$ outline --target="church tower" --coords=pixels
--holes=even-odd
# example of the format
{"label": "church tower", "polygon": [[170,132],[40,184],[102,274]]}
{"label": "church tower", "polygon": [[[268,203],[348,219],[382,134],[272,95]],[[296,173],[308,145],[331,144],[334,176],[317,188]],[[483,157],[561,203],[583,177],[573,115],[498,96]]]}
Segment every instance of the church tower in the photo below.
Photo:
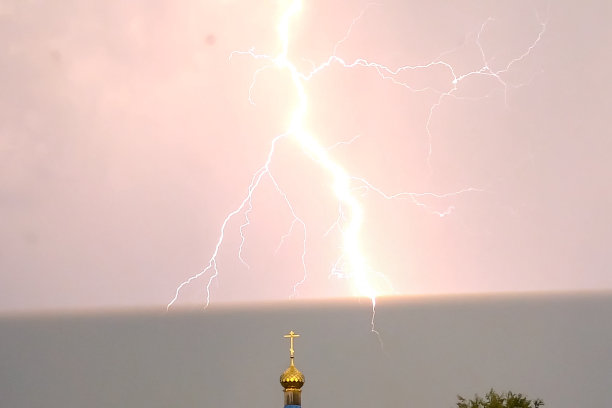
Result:
{"label": "church tower", "polygon": [[293,347],[294,339],[300,336],[292,331],[283,337],[290,339],[290,365],[280,377],[280,382],[284,389],[284,408],[301,408],[301,387],[304,385],[305,379],[304,375],[294,366],[294,351]]}

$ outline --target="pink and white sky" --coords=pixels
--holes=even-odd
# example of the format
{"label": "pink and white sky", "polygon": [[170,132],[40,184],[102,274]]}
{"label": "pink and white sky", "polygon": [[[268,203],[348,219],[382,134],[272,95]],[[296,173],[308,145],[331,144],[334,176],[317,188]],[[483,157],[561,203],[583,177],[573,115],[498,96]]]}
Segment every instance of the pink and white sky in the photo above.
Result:
{"label": "pink and white sky", "polygon": [[[422,197],[420,207],[410,200],[385,200],[372,191],[359,190],[365,213],[361,247],[372,268],[386,275],[398,295],[509,291],[612,290],[612,181],[609,65],[612,60],[611,5],[602,1],[587,6],[568,1],[458,2],[436,1],[305,1],[301,15],[293,21],[289,56],[304,73],[334,53],[348,63],[361,58],[395,68],[444,60],[458,76],[484,67],[477,36],[491,71],[500,71],[522,56],[498,77],[475,75],[460,82],[455,97],[443,98],[427,125],[429,112],[443,91],[452,89],[452,76],[445,66],[409,71],[394,78],[422,91],[418,92],[381,78],[374,68],[333,65],[307,81],[309,130],[326,146],[354,139],[331,149],[329,154],[356,177],[362,177],[389,195],[400,192],[448,194],[468,188],[478,189],[442,198]],[[271,1],[57,1],[0,1],[0,311],[78,308],[166,307],[181,281],[201,271],[209,263],[224,217],[242,202],[254,172],[264,163],[273,138],[285,131],[297,98],[286,73],[271,69],[261,72],[250,92],[253,74],[267,62],[231,52],[250,50],[275,56],[280,50],[276,29],[283,2]],[[302,275],[301,254],[303,231],[297,227],[277,252],[277,246],[292,223],[291,211],[266,177],[254,195],[243,253],[248,269],[237,258],[244,212],[229,221],[217,261],[219,276],[212,286],[211,302],[288,299]],[[328,275],[341,250],[339,230],[325,234],[339,214],[327,174],[289,139],[281,141],[269,168],[306,225],[306,263],[308,275],[296,298],[325,298],[351,295],[349,282]],[[177,304],[204,304],[206,275],[182,290]],[[361,12],[346,40],[335,47]],[[445,217],[435,214],[453,207]]]}

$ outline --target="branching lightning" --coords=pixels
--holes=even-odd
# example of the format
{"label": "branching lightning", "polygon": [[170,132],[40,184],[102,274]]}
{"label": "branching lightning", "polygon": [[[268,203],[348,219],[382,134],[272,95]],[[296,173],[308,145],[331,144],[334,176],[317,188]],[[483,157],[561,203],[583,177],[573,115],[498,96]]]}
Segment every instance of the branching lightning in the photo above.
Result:
{"label": "branching lightning", "polygon": [[[278,141],[288,138],[301,147],[304,153],[326,171],[333,187],[333,193],[338,203],[338,217],[327,233],[336,228],[340,231],[342,242],[341,252],[330,274],[345,277],[352,283],[354,295],[370,298],[372,305],[372,331],[376,332],[374,328],[376,297],[393,291],[390,282],[385,288],[374,284],[373,276],[377,274],[369,264],[360,246],[360,234],[365,215],[359,197],[365,192],[372,191],[387,200],[410,200],[413,204],[441,217],[449,215],[454,207],[450,205],[445,211],[434,211],[419,199],[426,197],[439,199],[483,190],[470,186],[455,192],[440,194],[429,192],[408,192],[386,193],[365,179],[351,174],[332,157],[331,152],[338,144],[350,144],[359,137],[330,146],[323,146],[306,127],[304,121],[309,104],[306,83],[321,71],[335,64],[345,69],[372,69],[385,81],[389,81],[412,92],[434,91],[439,95],[430,107],[425,126],[429,139],[428,164],[432,153],[430,123],[436,111],[447,98],[464,99],[457,94],[459,84],[467,78],[478,76],[494,78],[503,89],[506,102],[508,95],[508,89],[516,86],[508,83],[503,77],[514,65],[528,57],[544,35],[547,22],[541,22],[538,35],[524,52],[511,60],[500,70],[492,69],[480,41],[488,25],[495,21],[490,17],[477,30],[475,42],[482,58],[482,65],[479,69],[459,74],[454,67],[442,59],[445,53],[429,63],[418,65],[407,65],[395,68],[361,58],[348,62],[337,55],[339,46],[349,38],[354,27],[370,7],[379,5],[375,3],[368,4],[352,22],[344,37],[335,44],[331,56],[318,65],[312,62],[313,68],[308,72],[301,72],[288,57],[291,21],[296,18],[302,7],[302,0],[289,0],[288,6],[280,17],[277,28],[281,51],[276,57],[256,53],[255,49],[233,52],[230,57],[245,55],[265,62],[254,73],[248,93],[249,102],[254,104],[253,90],[259,74],[268,69],[274,69],[288,73],[297,96],[297,101],[287,130],[273,139],[264,164],[254,173],[245,196],[237,208],[227,214],[221,225],[219,236],[207,266],[200,272],[181,283],[177,288],[174,296],[168,305],[168,310],[177,300],[182,288],[200,277],[207,276],[205,306],[210,305],[211,283],[218,277],[217,257],[225,238],[228,224],[233,217],[242,215],[244,221],[239,228],[241,240],[237,257],[248,268],[248,264],[243,257],[243,247],[247,238],[246,230],[250,223],[249,215],[253,209],[253,196],[264,176],[270,180],[292,215],[292,220],[285,235],[280,238],[277,252],[288,237],[300,230],[303,236],[301,259],[303,278],[294,285],[293,296],[307,277],[306,258],[306,224],[295,211],[288,196],[282,189],[270,170]],[[433,67],[442,67],[449,73],[449,87],[445,89],[434,89],[430,87],[415,87],[399,79],[401,73],[406,71],[425,70]],[[384,274],[377,273],[385,280]]]}

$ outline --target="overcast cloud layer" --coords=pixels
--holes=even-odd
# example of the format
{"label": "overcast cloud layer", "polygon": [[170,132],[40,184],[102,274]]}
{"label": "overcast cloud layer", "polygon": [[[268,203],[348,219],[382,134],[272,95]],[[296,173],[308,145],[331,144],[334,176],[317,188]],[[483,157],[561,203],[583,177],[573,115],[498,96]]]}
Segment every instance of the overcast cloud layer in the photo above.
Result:
{"label": "overcast cloud layer", "polygon": [[211,307],[207,312],[73,315],[20,318],[0,317],[0,392],[3,404],[11,408],[118,407],[148,408],[179,407],[234,407],[239,406],[282,407],[282,389],[278,381],[289,362],[288,341],[281,336],[292,329],[302,335],[295,343],[296,365],[306,376],[302,400],[304,408],[332,406],[337,408],[398,407],[449,408],[455,406],[457,393],[471,398],[476,392],[482,395],[492,387],[499,391],[510,390],[543,399],[549,408],[606,407],[612,396],[612,327],[608,319],[612,311],[612,296],[546,295],[521,296],[415,298],[400,302],[380,301],[376,322],[384,344],[384,351],[375,335],[370,332],[370,304],[353,299],[342,303],[312,303],[288,302],[228,309]]}

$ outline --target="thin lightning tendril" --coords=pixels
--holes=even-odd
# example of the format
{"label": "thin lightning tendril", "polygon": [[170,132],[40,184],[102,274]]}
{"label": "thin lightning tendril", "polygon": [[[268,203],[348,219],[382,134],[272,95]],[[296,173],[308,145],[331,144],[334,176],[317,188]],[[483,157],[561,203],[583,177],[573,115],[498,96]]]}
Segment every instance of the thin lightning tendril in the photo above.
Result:
{"label": "thin lightning tendril", "polygon": [[[349,63],[337,55],[338,49],[350,36],[353,29],[369,7],[380,5],[376,3],[369,3],[350,25],[344,37],[335,44],[331,55],[322,63],[318,65],[311,61],[312,69],[306,73],[300,72],[288,56],[290,40],[290,22],[301,10],[302,0],[290,0],[290,4],[282,15],[277,26],[281,50],[277,57],[256,53],[254,48],[244,51],[235,51],[230,54],[230,60],[237,55],[245,55],[267,62],[255,71],[248,92],[248,101],[254,105],[253,92],[257,78],[264,70],[273,69],[288,72],[297,95],[297,102],[287,131],[273,139],[264,164],[254,173],[246,195],[237,207],[225,217],[213,252],[206,267],[200,272],[184,281],[177,287],[175,295],[168,305],[167,310],[177,301],[181,289],[193,281],[209,273],[206,289],[205,309],[210,305],[210,286],[219,273],[217,266],[217,257],[224,240],[228,224],[233,217],[242,214],[244,221],[239,228],[241,240],[238,250],[238,259],[248,268],[248,263],[243,259],[242,252],[246,238],[246,230],[250,223],[249,215],[253,209],[252,201],[254,193],[264,177],[268,178],[287,206],[293,218],[286,234],[282,236],[276,251],[280,250],[286,239],[293,235],[296,225],[301,228],[303,235],[301,259],[304,277],[294,285],[291,297],[296,297],[299,286],[306,280],[306,245],[307,231],[306,224],[296,213],[289,199],[269,170],[277,143],[282,139],[289,138],[295,140],[306,155],[316,162],[331,175],[334,193],[338,201],[338,218],[324,234],[328,234],[337,227],[342,237],[341,253],[332,267],[330,276],[347,277],[351,279],[356,294],[370,298],[372,307],[371,329],[382,343],[379,333],[375,330],[376,298],[383,290],[374,286],[369,275],[376,273],[388,282],[384,275],[371,269],[360,249],[359,237],[365,213],[356,195],[372,191],[387,200],[406,199],[440,217],[450,214],[454,207],[450,206],[444,211],[433,211],[419,199],[425,197],[440,199],[471,192],[480,192],[484,189],[469,187],[450,193],[438,194],[430,192],[416,193],[412,192],[386,193],[363,178],[351,175],[338,163],[330,157],[329,152],[339,144],[352,144],[358,137],[326,147],[322,146],[303,125],[309,103],[304,84],[320,72],[334,64],[346,69],[372,69],[384,80],[413,92],[436,92],[438,97],[431,106],[424,126],[430,143],[426,159],[429,166],[432,153],[432,137],[430,126],[434,114],[447,98],[468,99],[457,95],[460,83],[471,76],[493,77],[503,88],[506,105],[509,88],[518,87],[505,81],[503,77],[513,66],[528,57],[540,41],[546,30],[546,21],[540,21],[540,28],[537,37],[523,53],[509,61],[501,70],[492,69],[480,40],[486,28],[495,19],[489,18],[480,27],[476,34],[475,42],[481,55],[482,65],[479,69],[464,73],[458,74],[450,63],[445,62],[442,58],[453,50],[441,54],[434,60],[425,64],[401,66],[395,69],[360,57]],[[436,66],[445,68],[450,76],[450,87],[443,91],[430,86],[414,87],[398,78],[405,71],[426,70]]]}

